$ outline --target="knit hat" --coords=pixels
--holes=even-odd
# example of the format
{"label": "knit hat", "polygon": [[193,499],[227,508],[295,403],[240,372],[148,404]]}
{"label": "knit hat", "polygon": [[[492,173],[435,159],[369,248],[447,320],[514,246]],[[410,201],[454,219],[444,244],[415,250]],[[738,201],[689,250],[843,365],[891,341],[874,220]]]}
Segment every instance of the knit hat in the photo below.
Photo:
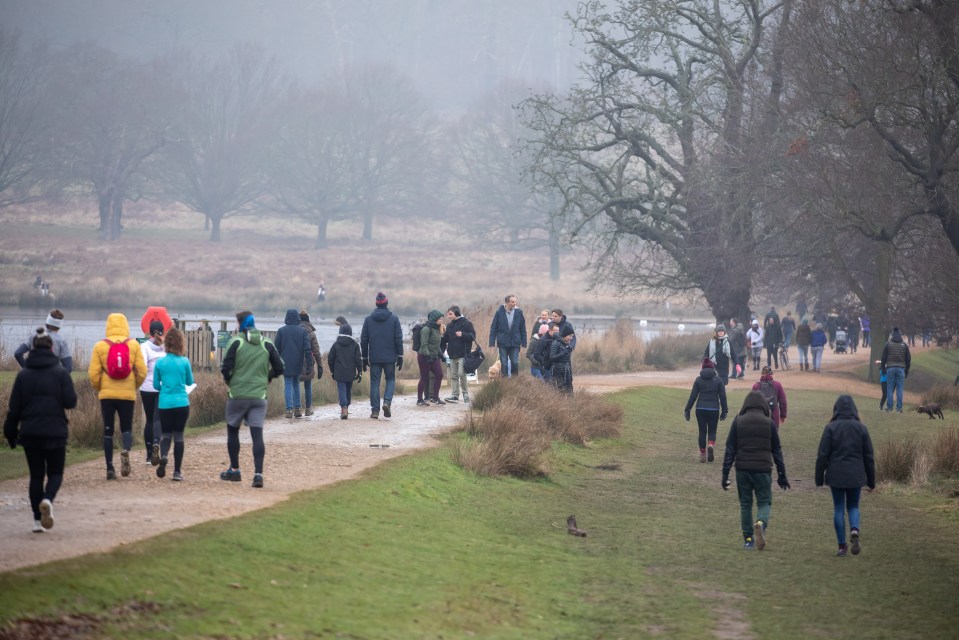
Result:
{"label": "knit hat", "polygon": [[560,334],[561,337],[564,337],[575,334],[573,328],[568,324],[561,327]]}
{"label": "knit hat", "polygon": [[45,324],[59,329],[62,325],[62,319],[55,318],[52,314],[48,314]]}
{"label": "knit hat", "polygon": [[761,372],[761,376],[771,376],[772,374],[772,370],[770,366],[767,365],[762,367]]}
{"label": "knit hat", "polygon": [[898,327],[894,327],[892,331],[892,340],[897,342],[902,341],[902,337],[900,329]]}
{"label": "knit hat", "polygon": [[703,359],[702,366],[703,369],[714,369],[715,365],[714,364],[710,358],[707,357]]}
{"label": "knit hat", "polygon": [[722,332],[726,333],[726,327],[722,324],[717,324],[714,331],[716,333]]}
{"label": "knit hat", "polygon": [[151,336],[156,335],[163,335],[165,331],[164,328],[163,322],[158,320],[150,321],[149,329],[149,333]]}
{"label": "knit hat", "polygon": [[299,317],[301,321],[305,321],[308,322],[310,321],[310,317],[308,311],[302,308],[299,312]]}
{"label": "knit hat", "polygon": [[343,335],[352,336],[352,330],[351,326],[347,323],[340,326],[339,331],[339,335]]}
{"label": "knit hat", "polygon": [[345,317],[341,316],[337,316],[334,321],[337,326],[342,326],[348,324],[348,322]]}
{"label": "knit hat", "polygon": [[538,330],[538,335],[542,336],[543,335],[548,332],[549,328],[549,324],[541,324]]}
{"label": "knit hat", "polygon": [[385,308],[388,304],[388,299],[385,293],[381,292],[378,292],[375,301],[375,305],[379,308]]}
{"label": "knit hat", "polygon": [[240,324],[240,329],[244,331],[255,327],[255,319],[252,313],[244,317]]}

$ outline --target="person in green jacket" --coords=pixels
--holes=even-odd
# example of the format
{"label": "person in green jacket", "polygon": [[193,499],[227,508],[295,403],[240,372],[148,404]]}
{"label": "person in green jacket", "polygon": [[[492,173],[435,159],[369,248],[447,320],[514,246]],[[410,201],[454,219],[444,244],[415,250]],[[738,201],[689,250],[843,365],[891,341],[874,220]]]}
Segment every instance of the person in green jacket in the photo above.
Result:
{"label": "person in green jacket", "polygon": [[161,428],[160,457],[156,471],[157,477],[164,478],[172,439],[174,452],[174,466],[173,481],[182,481],[183,477],[181,469],[185,446],[184,433],[189,414],[189,403],[188,388],[195,384],[190,361],[185,355],[185,340],[182,332],[175,328],[171,328],[164,338],[165,356],[157,360],[154,366],[153,387],[159,390],[157,406]]}
{"label": "person in green jacket", "polygon": [[[434,309],[429,312],[426,323],[420,328],[420,348],[417,354],[417,361],[420,373],[420,378],[417,388],[417,406],[436,405],[443,405],[447,403],[439,398],[439,391],[443,377],[443,369],[440,348],[442,333],[440,326],[443,315],[440,311]],[[429,380],[431,372],[433,375],[432,396],[429,389]]]}

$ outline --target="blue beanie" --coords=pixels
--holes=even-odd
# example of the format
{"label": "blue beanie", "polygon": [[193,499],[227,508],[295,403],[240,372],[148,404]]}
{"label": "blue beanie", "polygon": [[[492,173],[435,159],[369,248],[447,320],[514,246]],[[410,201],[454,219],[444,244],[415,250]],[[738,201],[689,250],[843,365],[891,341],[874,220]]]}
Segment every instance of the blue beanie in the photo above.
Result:
{"label": "blue beanie", "polygon": [[251,314],[244,318],[239,329],[243,330],[247,330],[253,328],[255,321],[254,316]]}

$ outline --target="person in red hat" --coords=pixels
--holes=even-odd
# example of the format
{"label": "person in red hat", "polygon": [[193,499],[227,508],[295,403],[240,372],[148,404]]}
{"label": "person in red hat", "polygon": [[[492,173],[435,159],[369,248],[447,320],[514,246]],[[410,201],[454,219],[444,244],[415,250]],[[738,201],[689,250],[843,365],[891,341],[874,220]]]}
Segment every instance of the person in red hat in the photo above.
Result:
{"label": "person in red hat", "polygon": [[762,367],[760,380],[752,385],[752,390],[760,392],[770,408],[770,414],[777,428],[785,421],[787,413],[787,398],[781,383],[773,379],[773,373],[771,367],[767,365]]}
{"label": "person in red hat", "polygon": [[700,453],[700,462],[712,462],[714,458],[714,451],[718,422],[726,418],[728,409],[724,383],[716,373],[715,366],[708,356],[702,360],[702,370],[694,382],[684,412],[685,420],[690,421],[692,407],[696,404],[696,416],[699,429],[698,441]]}

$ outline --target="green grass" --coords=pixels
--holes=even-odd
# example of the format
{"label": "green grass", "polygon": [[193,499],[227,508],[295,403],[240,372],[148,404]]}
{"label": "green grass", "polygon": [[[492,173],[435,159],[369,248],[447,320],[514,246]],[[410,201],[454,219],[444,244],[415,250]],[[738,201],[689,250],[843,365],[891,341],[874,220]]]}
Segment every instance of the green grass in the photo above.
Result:
{"label": "green grass", "polygon": [[[829,492],[812,488],[815,448],[836,396],[821,392],[791,392],[790,418],[782,429],[786,462],[794,490],[775,493],[766,551],[742,551],[737,498],[719,488],[721,463],[698,464],[694,424],[681,420],[686,391],[651,388],[617,395],[626,408],[626,430],[620,440],[595,442],[590,448],[557,445],[547,480],[479,479],[454,466],[445,447],[391,461],[353,481],[298,495],[285,504],[224,522],[212,522],[97,555],[0,575],[0,623],[31,616],[62,620],[68,612],[95,615],[96,637],[312,638],[317,637],[390,638],[702,638],[711,636],[773,638],[952,638],[959,616],[952,603],[959,584],[956,500],[894,487],[863,497],[863,554],[836,559]],[[876,443],[889,437],[927,437],[956,420],[927,424],[923,416],[881,414],[863,399],[859,407]],[[565,517],[574,513],[587,538],[566,535]],[[741,406],[744,390],[731,391],[731,415]],[[720,423],[720,443],[730,424]]]}
{"label": "green grass", "polygon": [[[905,386],[907,390],[919,393],[927,391],[937,384],[953,385],[957,374],[959,374],[959,349],[936,348],[927,350],[912,349],[910,373]],[[857,369],[857,375],[864,380],[868,378],[868,363]]]}

